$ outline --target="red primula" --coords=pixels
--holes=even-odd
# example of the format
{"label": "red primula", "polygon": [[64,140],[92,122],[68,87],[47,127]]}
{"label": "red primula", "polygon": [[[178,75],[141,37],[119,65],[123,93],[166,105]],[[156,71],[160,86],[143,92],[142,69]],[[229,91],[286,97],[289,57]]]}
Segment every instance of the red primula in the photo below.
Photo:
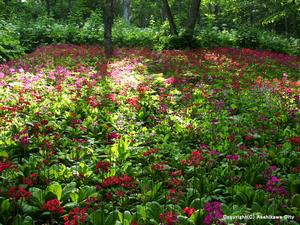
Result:
{"label": "red primula", "polygon": [[19,186],[17,187],[13,187],[9,188],[8,193],[8,197],[14,199],[18,200],[23,197],[26,199],[29,199],[27,198],[31,197],[32,193],[31,192],[24,189],[23,187]]}
{"label": "red primula", "polygon": [[50,200],[45,203],[44,204],[42,208],[44,210],[49,211],[55,213],[62,214],[64,213],[64,209],[61,205],[60,201],[57,199],[52,199],[54,200]]}
{"label": "red primula", "polygon": [[187,217],[191,217],[191,215],[197,210],[194,208],[185,207],[183,210]]}

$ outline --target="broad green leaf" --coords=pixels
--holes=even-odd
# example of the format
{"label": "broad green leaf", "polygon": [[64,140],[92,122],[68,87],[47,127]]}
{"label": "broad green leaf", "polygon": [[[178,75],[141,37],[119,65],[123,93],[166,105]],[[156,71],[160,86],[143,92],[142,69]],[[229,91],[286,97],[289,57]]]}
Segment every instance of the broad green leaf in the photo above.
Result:
{"label": "broad green leaf", "polygon": [[47,191],[51,192],[56,195],[57,199],[60,200],[62,195],[62,189],[61,185],[57,182],[55,182],[53,183],[47,187]]}

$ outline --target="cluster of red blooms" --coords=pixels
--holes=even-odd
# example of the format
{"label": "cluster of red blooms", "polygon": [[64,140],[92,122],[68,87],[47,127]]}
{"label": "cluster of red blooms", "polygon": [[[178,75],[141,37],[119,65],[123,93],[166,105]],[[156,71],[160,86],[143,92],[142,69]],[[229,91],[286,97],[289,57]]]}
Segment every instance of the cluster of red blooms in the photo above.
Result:
{"label": "cluster of red blooms", "polygon": [[156,149],[152,148],[147,151],[143,153],[143,156],[149,156],[158,152],[158,150]]}
{"label": "cluster of red blooms", "polygon": [[149,92],[150,88],[144,85],[139,85],[137,89],[137,91],[140,93],[138,94],[144,95],[148,90]]}
{"label": "cluster of red blooms", "polygon": [[248,135],[244,137],[244,140],[247,141],[251,141],[254,137],[252,135]]}
{"label": "cluster of red blooms", "polygon": [[67,216],[64,217],[65,222],[64,225],[75,225],[84,224],[86,221],[88,216],[86,212],[88,210],[85,208],[81,209],[77,207],[73,209],[75,210],[70,211]]}
{"label": "cluster of red blooms", "polygon": [[42,208],[44,210],[45,210],[55,213],[62,214],[64,213],[64,209],[61,205],[60,201],[57,199],[52,199],[54,200],[50,200],[45,203],[44,204]]}
{"label": "cluster of red blooms", "polygon": [[95,108],[101,105],[100,102],[99,104],[96,96],[92,96],[87,98],[86,99],[86,100],[91,107]]}
{"label": "cluster of red blooms", "polygon": [[191,215],[197,210],[194,208],[185,207],[183,210],[184,214],[185,213],[187,217],[191,217]]}
{"label": "cluster of red blooms", "polygon": [[132,179],[131,177],[127,175],[124,175],[120,177],[116,176],[112,176],[107,178],[102,182],[101,186],[104,188],[106,188],[112,186],[121,186],[125,188],[129,188],[133,186]]}
{"label": "cluster of red blooms", "polygon": [[19,134],[15,135],[14,136],[14,140],[16,141],[20,141],[18,142],[22,145],[21,146],[25,147],[29,145],[30,142],[29,137],[28,130],[26,127],[25,129],[19,132]]}
{"label": "cluster of red blooms", "polygon": [[289,139],[289,142],[295,145],[300,146],[300,136],[298,137],[294,137]]}
{"label": "cluster of red blooms", "polygon": [[0,173],[6,169],[10,168],[12,166],[12,162],[5,162],[7,163],[3,162],[0,162]]}
{"label": "cluster of red blooms", "polygon": [[30,197],[31,197],[32,193],[31,192],[24,189],[23,187],[19,186],[17,187],[13,187],[9,188],[8,193],[8,197],[14,199],[18,200],[23,197],[26,199]]}
{"label": "cluster of red blooms", "polygon": [[189,159],[185,160],[182,160],[181,163],[182,165],[197,166],[199,165],[202,159],[202,151],[200,150],[196,150],[198,151],[193,151],[190,156]]}
{"label": "cluster of red blooms", "polygon": [[109,93],[111,94],[107,94],[106,97],[108,99],[112,102],[115,102],[116,101],[116,97],[114,93]]}
{"label": "cluster of red blooms", "polygon": [[167,212],[166,214],[160,213],[160,218],[163,224],[170,225],[172,225],[176,223],[177,221],[177,215],[171,211]]}
{"label": "cluster of red blooms", "polygon": [[131,97],[133,98],[128,98],[126,99],[126,103],[131,105],[132,106],[137,110],[138,110],[142,107],[137,103],[139,102],[139,98],[137,97]]}
{"label": "cluster of red blooms", "polygon": [[163,172],[165,171],[165,166],[168,162],[166,160],[165,162],[155,163],[153,163],[151,167],[154,171],[158,171]]}
{"label": "cluster of red blooms", "polygon": [[183,192],[178,190],[174,188],[170,189],[169,190],[169,195],[166,196],[167,201],[168,200],[170,200],[175,204],[177,204],[179,200],[183,195]]}
{"label": "cluster of red blooms", "polygon": [[108,172],[110,167],[110,163],[109,162],[99,161],[96,165],[96,170],[97,172],[101,171],[104,172]]}
{"label": "cluster of red blooms", "polygon": [[110,132],[112,133],[108,133],[107,136],[108,140],[118,139],[122,136],[120,135],[119,134],[115,132]]}
{"label": "cluster of red blooms", "polygon": [[23,177],[22,182],[22,183],[27,185],[30,186],[34,186],[32,185],[37,184],[39,183],[39,179],[38,174],[34,173],[33,173],[28,176],[30,177]]}

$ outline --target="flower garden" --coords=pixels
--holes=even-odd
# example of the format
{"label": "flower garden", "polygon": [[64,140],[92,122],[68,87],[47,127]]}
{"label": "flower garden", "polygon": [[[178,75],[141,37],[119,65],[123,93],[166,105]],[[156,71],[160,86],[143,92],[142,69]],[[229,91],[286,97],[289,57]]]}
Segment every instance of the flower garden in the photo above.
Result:
{"label": "flower garden", "polygon": [[300,58],[276,53],[246,49],[221,48],[208,50],[191,50],[187,51],[171,50],[156,52],[148,49],[128,48],[115,49],[114,59],[107,60],[100,46],[80,46],[64,44],[41,47],[17,60],[0,64],[0,225],[54,224],[71,225],[87,224],[92,225],[143,225],[252,224],[257,225],[280,224],[298,224],[300,220],[300,157]]}

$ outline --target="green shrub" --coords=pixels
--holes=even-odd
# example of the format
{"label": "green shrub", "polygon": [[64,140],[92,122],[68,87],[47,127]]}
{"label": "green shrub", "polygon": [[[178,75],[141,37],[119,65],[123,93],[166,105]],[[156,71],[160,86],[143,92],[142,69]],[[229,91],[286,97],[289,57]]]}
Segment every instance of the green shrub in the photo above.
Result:
{"label": "green shrub", "polygon": [[237,44],[239,47],[254,48],[258,47],[259,43],[259,30],[249,25],[244,25],[237,28],[237,32],[236,36],[237,40]]}
{"label": "green shrub", "polygon": [[9,59],[12,59],[24,53],[23,49],[20,44],[19,37],[18,33],[16,31],[15,26],[3,20],[0,20],[0,62],[3,62]]}
{"label": "green shrub", "polygon": [[288,39],[275,34],[270,32],[262,32],[259,38],[259,48],[277,52],[280,52],[292,55],[300,55],[300,39],[290,38]]}

